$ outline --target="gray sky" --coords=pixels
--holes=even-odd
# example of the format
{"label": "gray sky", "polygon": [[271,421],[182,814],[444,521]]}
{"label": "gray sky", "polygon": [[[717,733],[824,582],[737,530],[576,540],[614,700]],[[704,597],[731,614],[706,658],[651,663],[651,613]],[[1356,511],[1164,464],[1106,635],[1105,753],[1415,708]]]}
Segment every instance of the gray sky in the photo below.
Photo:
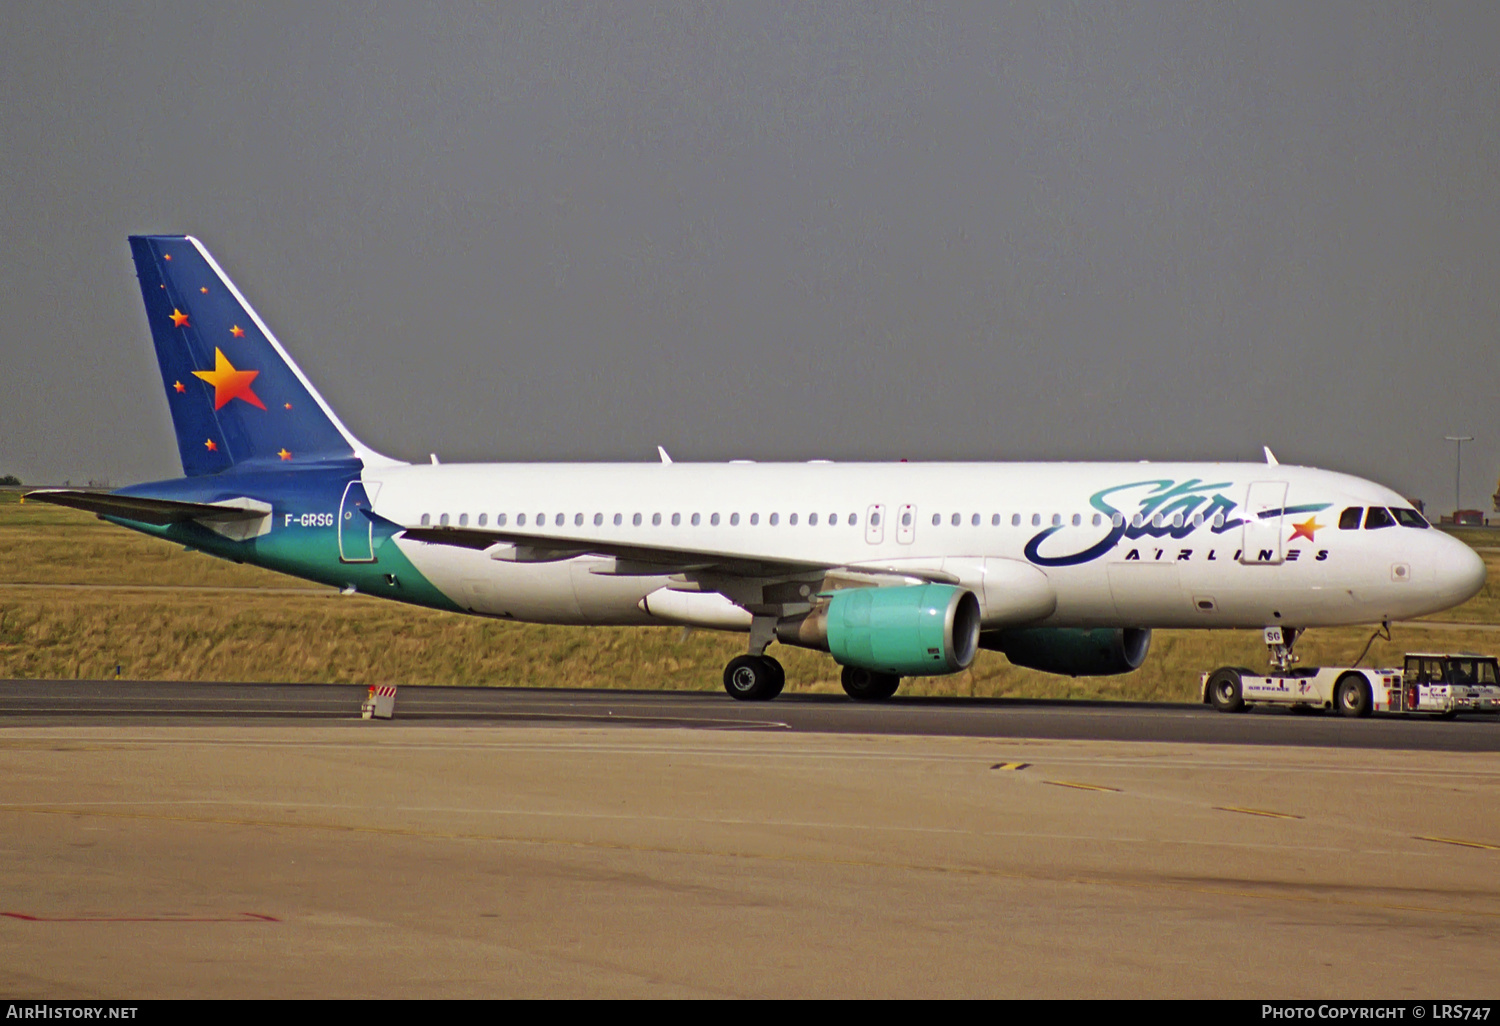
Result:
{"label": "gray sky", "polygon": [[192,232],[207,244],[355,433],[388,454],[417,459],[653,459],[658,442],[679,459],[1257,458],[1266,443],[1284,460],[1356,472],[1451,509],[1454,433],[1478,436],[1464,451],[1464,505],[1488,508],[1500,466],[1500,4],[891,5],[843,4],[373,6],[11,3],[0,6],[0,469],[36,482],[104,476],[118,484],[180,473],[125,237],[130,232]]}

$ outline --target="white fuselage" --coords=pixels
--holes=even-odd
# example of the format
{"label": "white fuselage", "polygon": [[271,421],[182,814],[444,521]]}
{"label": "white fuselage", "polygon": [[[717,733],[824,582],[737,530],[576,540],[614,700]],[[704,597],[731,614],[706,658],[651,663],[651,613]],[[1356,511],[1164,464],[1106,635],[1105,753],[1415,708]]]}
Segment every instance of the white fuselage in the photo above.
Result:
{"label": "white fuselage", "polygon": [[[365,472],[376,514],[407,527],[443,524],[599,544],[627,544],[727,558],[809,563],[832,568],[870,566],[949,568],[1007,567],[1040,580],[1053,599],[1017,623],[998,598],[986,607],[986,626],[1247,628],[1279,623],[1303,628],[1409,618],[1452,606],[1478,592],[1485,566],[1469,547],[1429,527],[1339,528],[1344,509],[1410,505],[1391,489],[1349,475],[1296,466],[1216,463],[1099,463],[674,464],[512,464],[391,466]],[[611,575],[612,556],[585,555],[548,562],[508,562],[482,550],[401,539],[397,543],[416,568],[461,607],[480,614],[537,622],[633,625],[682,621],[650,615],[641,600],[671,584],[674,572]]]}

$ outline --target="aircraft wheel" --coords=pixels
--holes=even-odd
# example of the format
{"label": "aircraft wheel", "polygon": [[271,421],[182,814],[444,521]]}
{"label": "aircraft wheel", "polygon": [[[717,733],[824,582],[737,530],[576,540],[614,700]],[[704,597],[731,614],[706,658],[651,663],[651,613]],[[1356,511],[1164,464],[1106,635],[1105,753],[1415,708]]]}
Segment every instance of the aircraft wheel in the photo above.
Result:
{"label": "aircraft wheel", "polygon": [[848,696],[858,701],[879,701],[888,699],[893,696],[900,684],[899,676],[846,665],[841,671],[841,683]]}
{"label": "aircraft wheel", "polygon": [[775,660],[747,654],[731,659],[724,672],[724,684],[726,692],[733,698],[743,701],[766,701],[774,698],[784,684],[784,676]]}
{"label": "aircraft wheel", "polygon": [[1246,707],[1242,695],[1241,673],[1235,668],[1225,667],[1214,672],[1209,679],[1208,686],[1209,698],[1215,709],[1221,712],[1234,713],[1243,711]]}
{"label": "aircraft wheel", "polygon": [[774,687],[767,696],[767,700],[776,698],[783,690],[785,686],[785,671],[779,661],[772,657],[763,655],[761,659],[771,671],[774,681]]}
{"label": "aircraft wheel", "polygon": [[1350,673],[1340,678],[1335,688],[1335,706],[1342,715],[1350,717],[1368,717],[1372,711],[1372,700],[1370,690],[1365,679],[1362,675]]}

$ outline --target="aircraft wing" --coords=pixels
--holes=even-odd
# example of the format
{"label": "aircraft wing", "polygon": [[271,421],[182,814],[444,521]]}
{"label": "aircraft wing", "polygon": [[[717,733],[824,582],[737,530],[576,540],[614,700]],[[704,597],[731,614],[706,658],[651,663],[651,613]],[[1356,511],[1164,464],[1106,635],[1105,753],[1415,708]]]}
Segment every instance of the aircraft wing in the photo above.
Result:
{"label": "aircraft wing", "polygon": [[40,489],[26,493],[25,499],[71,507],[98,514],[162,526],[174,523],[193,521],[215,523],[257,520],[272,512],[269,504],[243,500],[225,503],[197,503],[163,499],[131,496],[75,489]]}
{"label": "aircraft wing", "polygon": [[641,544],[539,533],[457,527],[405,527],[402,536],[413,541],[488,551],[492,558],[513,562],[551,562],[583,555],[615,557],[616,569],[603,572],[627,576],[650,576],[691,571],[709,571],[735,577],[761,578],[823,572],[838,567],[837,563],[774,559],[721,551]]}

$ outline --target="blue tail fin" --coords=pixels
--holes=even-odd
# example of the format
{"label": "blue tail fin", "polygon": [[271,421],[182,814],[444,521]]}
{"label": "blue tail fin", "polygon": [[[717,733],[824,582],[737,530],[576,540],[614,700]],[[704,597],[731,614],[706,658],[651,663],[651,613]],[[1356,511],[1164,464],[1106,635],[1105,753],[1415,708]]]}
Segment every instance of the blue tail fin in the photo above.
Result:
{"label": "blue tail fin", "polygon": [[244,463],[287,464],[354,457],[382,459],[354,438],[279,344],[275,337],[199,241],[189,236],[133,236],[129,239],[178,442],[184,473],[188,476],[216,473]]}

